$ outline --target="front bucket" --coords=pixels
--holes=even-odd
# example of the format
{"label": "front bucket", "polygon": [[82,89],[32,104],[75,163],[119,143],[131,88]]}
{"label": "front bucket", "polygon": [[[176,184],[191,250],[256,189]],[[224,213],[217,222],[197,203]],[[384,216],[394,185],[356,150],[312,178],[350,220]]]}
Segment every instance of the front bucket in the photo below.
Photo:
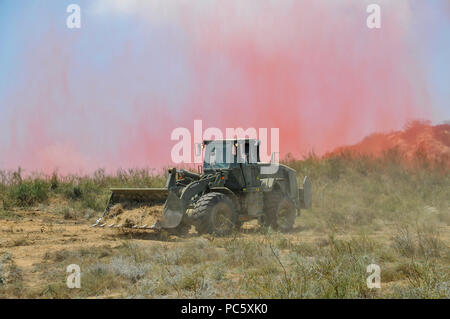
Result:
{"label": "front bucket", "polygon": [[[184,208],[183,203],[173,191],[169,191],[165,188],[111,188],[112,193],[106,208],[101,218],[92,226],[97,227],[101,226],[118,227],[118,226],[135,228],[158,229],[164,228],[168,229],[175,228],[181,223],[184,215]],[[125,221],[123,222],[121,217],[117,218],[118,215],[126,217],[136,212],[142,222],[149,222],[148,215],[155,211],[152,206],[158,206],[164,204],[162,208],[160,216],[152,225],[145,224],[146,227]],[[117,204],[121,204],[118,209],[120,213],[116,212]]]}
{"label": "front bucket", "polygon": [[184,209],[182,200],[172,191],[170,190],[166,201],[164,207],[162,219],[159,222],[159,226],[162,228],[176,228],[181,222],[183,218],[184,214]]}
{"label": "front bucket", "polygon": [[150,208],[154,206],[162,206],[165,202],[168,196],[169,191],[165,188],[111,188],[112,193],[102,216],[96,222],[93,226],[101,226],[107,223],[113,223],[111,219],[117,212],[111,215],[110,211],[113,207],[116,208],[116,204],[120,204],[120,211],[133,211],[141,207],[145,212],[146,208]]}

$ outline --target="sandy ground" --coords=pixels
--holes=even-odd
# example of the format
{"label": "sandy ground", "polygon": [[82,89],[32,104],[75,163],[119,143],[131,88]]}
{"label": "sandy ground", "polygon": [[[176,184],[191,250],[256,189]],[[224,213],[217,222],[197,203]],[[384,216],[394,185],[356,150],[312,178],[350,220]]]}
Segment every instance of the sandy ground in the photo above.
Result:
{"label": "sandy ground", "polygon": [[[147,245],[159,244],[163,241],[168,247],[199,238],[194,229],[185,237],[180,238],[166,237],[170,235],[146,230],[132,230],[124,231],[119,229],[99,228],[92,228],[91,226],[95,218],[89,220],[82,218],[75,220],[65,220],[63,215],[37,210],[30,211],[17,211],[18,219],[0,219],[0,257],[6,253],[10,254],[12,262],[22,270],[24,286],[31,289],[43,287],[48,283],[43,281],[41,274],[42,270],[36,269],[35,265],[42,263],[47,254],[63,250],[74,251],[84,248],[99,247],[115,248],[122,245],[124,240],[129,240]],[[317,243],[326,238],[326,234],[300,229],[284,236],[293,242],[299,241],[313,243]],[[257,228],[256,223],[252,222],[244,224],[241,236],[251,236],[255,238],[262,235],[254,232]],[[389,242],[391,234],[387,232],[381,231],[371,234],[380,242]],[[448,244],[450,243],[450,227],[446,227],[439,232],[443,235],[442,239]],[[139,219],[144,210],[139,209],[132,212],[131,217]],[[343,234],[339,237],[350,237],[351,235]],[[116,221],[120,214],[115,217]]]}
{"label": "sandy ground", "polygon": [[100,231],[96,231],[90,227],[87,221],[82,222],[78,221],[69,221],[50,213],[35,211],[24,211],[19,213],[24,217],[19,221],[9,220],[0,220],[0,256],[4,253],[9,253],[15,264],[23,271],[24,283],[30,287],[39,286],[45,284],[40,282],[39,273],[34,270],[34,265],[43,261],[46,254],[52,252],[64,249],[69,250],[101,246],[105,245],[113,247],[121,243],[115,239],[113,230],[103,229]]}
{"label": "sandy ground", "polygon": [[[43,211],[34,210],[32,211],[17,211],[18,219],[0,219],[0,256],[6,253],[10,254],[12,260],[22,271],[24,284],[29,288],[45,287],[46,283],[42,281],[39,270],[35,270],[35,265],[43,262],[47,254],[63,250],[74,251],[84,248],[99,247],[107,247],[114,248],[122,245],[124,240],[143,242],[147,245],[163,243],[168,246],[192,240],[198,237],[193,228],[188,236],[168,241],[164,234],[146,230],[127,230],[104,228],[91,228],[94,219],[67,220],[61,215]],[[142,208],[125,214],[121,217],[138,219],[143,212]],[[244,229],[248,236],[253,236],[252,230],[255,226],[251,224],[245,224]],[[304,241],[313,240],[318,237],[301,233]],[[120,214],[108,221],[117,220]]]}

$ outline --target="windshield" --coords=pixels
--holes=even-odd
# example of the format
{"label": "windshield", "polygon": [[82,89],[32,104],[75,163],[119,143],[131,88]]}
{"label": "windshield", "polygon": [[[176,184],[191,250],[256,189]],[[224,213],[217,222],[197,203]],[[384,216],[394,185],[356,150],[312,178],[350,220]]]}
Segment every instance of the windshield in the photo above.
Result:
{"label": "windshield", "polygon": [[[209,142],[206,146],[204,156],[204,168],[206,169],[210,168],[217,169],[223,169],[230,168],[238,164],[237,148],[232,141],[218,141],[216,142]],[[245,158],[240,160],[245,163]]]}

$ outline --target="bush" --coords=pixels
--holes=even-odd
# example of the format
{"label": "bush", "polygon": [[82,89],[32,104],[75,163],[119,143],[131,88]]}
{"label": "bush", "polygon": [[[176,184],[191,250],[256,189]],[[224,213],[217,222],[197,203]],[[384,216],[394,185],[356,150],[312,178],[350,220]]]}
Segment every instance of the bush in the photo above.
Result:
{"label": "bush", "polygon": [[9,196],[16,205],[20,207],[26,207],[31,206],[37,203],[40,203],[48,199],[48,195],[49,189],[48,184],[44,180],[38,179],[33,179],[35,180],[22,181],[16,185],[13,185],[9,190]]}
{"label": "bush", "polygon": [[59,182],[58,177],[55,171],[52,175],[50,182],[50,189],[53,191],[57,190],[58,186],[59,186]]}
{"label": "bush", "polygon": [[393,245],[394,249],[400,254],[405,257],[411,258],[416,257],[441,257],[441,252],[445,247],[444,243],[440,240],[439,234],[434,228],[421,225],[417,225],[415,233],[411,231],[409,226],[406,225],[399,228],[398,232],[392,237]]}
{"label": "bush", "polygon": [[144,277],[149,270],[149,265],[144,263],[137,263],[133,260],[129,258],[124,258],[121,256],[113,258],[108,264],[98,264],[91,268],[92,273],[105,273],[109,272],[115,275],[121,276],[129,280],[133,283],[135,283],[140,279]]}
{"label": "bush", "polygon": [[376,292],[371,291],[366,284],[366,267],[373,262],[374,257],[372,252],[374,248],[373,243],[365,238],[352,239],[348,241],[336,240],[332,235],[327,242],[325,247],[316,251],[313,258],[304,257],[295,252],[283,259],[279,252],[273,250],[273,259],[278,261],[279,266],[276,271],[270,268],[260,266],[258,271],[247,271],[243,281],[244,287],[252,297],[261,298],[371,298],[376,296]]}
{"label": "bush", "polygon": [[408,283],[407,286],[400,287],[396,285],[391,296],[395,298],[413,298],[417,299],[432,298],[450,298],[450,272],[445,267],[439,266],[430,261],[418,262],[414,260],[403,266],[400,270],[406,278]]}

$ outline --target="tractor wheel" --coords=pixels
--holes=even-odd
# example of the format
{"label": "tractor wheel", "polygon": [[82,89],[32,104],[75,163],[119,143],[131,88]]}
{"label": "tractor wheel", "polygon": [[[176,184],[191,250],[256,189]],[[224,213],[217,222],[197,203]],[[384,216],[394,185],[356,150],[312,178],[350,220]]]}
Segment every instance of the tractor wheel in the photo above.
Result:
{"label": "tractor wheel", "polygon": [[282,194],[280,191],[273,191],[265,195],[264,202],[264,216],[259,219],[260,224],[266,226],[270,226],[274,229],[283,232],[287,232],[292,230],[295,221],[296,213],[295,207],[290,199]]}
{"label": "tractor wheel", "polygon": [[221,193],[212,192],[204,195],[196,202],[192,216],[193,222],[198,233],[205,234],[205,233],[219,235],[226,235],[231,233],[235,226],[238,218],[234,203],[229,197]]}

